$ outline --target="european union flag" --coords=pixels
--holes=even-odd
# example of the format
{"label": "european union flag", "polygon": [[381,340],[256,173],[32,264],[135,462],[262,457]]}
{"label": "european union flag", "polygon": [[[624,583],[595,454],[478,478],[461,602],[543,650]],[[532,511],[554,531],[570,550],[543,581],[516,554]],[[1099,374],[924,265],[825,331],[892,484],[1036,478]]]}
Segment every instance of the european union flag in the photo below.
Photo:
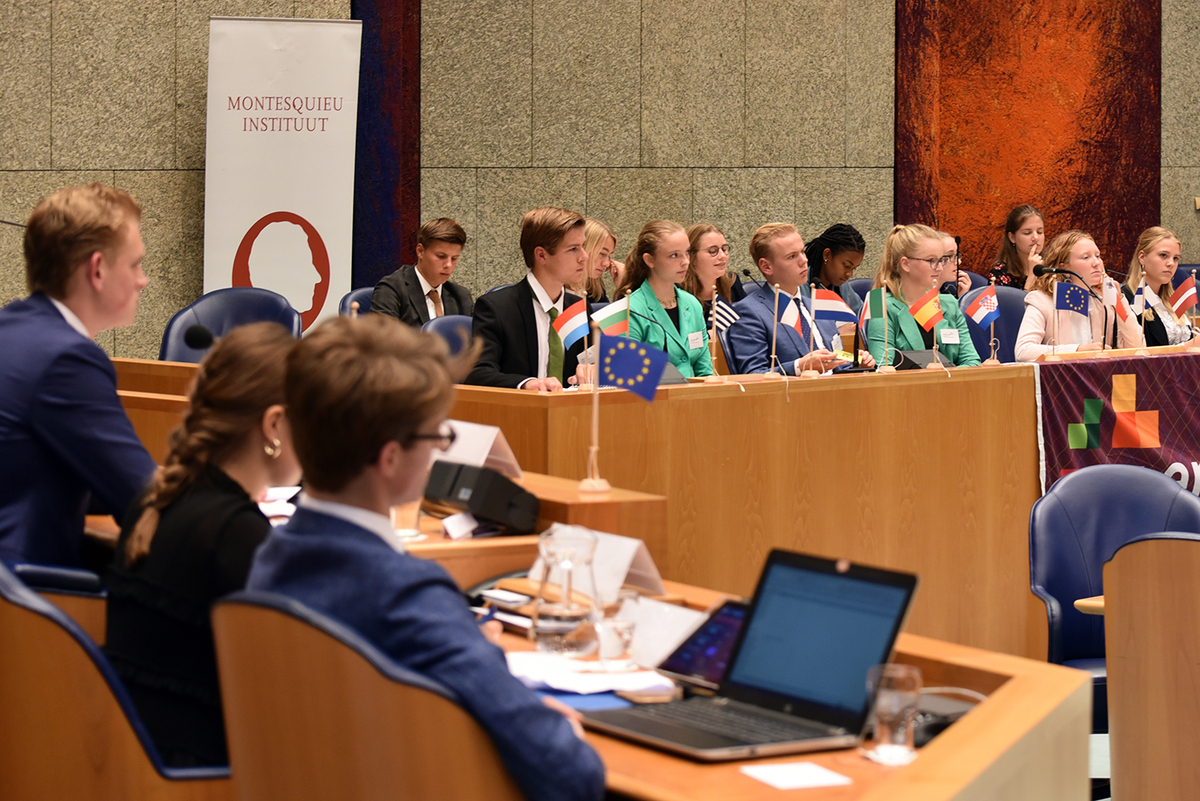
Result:
{"label": "european union flag", "polygon": [[1075,312],[1087,317],[1089,312],[1089,299],[1087,291],[1074,284],[1066,282],[1057,282],[1056,287],[1056,309]]}
{"label": "european union flag", "polygon": [[667,353],[644,343],[623,337],[611,337],[602,335],[600,345],[600,385],[627,389],[648,401],[653,401],[662,374],[669,359]]}

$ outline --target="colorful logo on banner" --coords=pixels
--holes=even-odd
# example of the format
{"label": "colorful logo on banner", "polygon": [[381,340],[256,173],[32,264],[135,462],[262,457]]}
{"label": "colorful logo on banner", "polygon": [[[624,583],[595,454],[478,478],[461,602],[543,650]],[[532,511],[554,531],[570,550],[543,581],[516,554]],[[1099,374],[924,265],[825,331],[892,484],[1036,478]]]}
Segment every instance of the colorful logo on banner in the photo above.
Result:
{"label": "colorful logo on banner", "polygon": [[[1133,374],[1112,375],[1111,401],[1115,415],[1111,446],[1114,449],[1140,449],[1160,447],[1158,410],[1138,410],[1136,402],[1137,376]],[[1074,450],[1099,448],[1101,415],[1104,407],[1104,398],[1088,398],[1083,400],[1083,421],[1079,423],[1068,423],[1067,430],[1069,447]]]}

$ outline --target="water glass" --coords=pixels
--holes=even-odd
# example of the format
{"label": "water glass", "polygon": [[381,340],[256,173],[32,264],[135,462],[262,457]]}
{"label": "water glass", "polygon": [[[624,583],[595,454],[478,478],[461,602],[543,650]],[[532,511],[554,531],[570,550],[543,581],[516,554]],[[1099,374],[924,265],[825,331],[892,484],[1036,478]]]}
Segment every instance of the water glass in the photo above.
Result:
{"label": "water glass", "polygon": [[630,657],[630,650],[635,630],[635,621],[609,617],[602,620],[599,625],[599,656],[604,671],[611,672],[622,672],[637,669],[637,666]]}
{"label": "water glass", "polygon": [[915,712],[922,688],[922,677],[919,669],[912,665],[888,663],[871,667],[867,679],[867,690],[874,699],[875,728],[874,733],[874,748],[866,754],[871,760],[888,765],[905,765],[916,757],[913,741]]}

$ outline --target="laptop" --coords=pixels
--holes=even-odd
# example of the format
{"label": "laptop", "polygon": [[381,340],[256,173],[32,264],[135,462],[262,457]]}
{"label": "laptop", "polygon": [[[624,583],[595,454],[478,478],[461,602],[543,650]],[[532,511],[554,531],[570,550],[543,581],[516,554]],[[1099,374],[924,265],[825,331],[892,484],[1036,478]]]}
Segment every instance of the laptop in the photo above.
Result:
{"label": "laptop", "polygon": [[888,660],[912,599],[917,579],[914,575],[851,564],[776,549],[770,553],[715,696],[583,713],[585,727],[704,761],[720,761],[848,747],[858,744],[872,704],[865,685],[869,667]]}

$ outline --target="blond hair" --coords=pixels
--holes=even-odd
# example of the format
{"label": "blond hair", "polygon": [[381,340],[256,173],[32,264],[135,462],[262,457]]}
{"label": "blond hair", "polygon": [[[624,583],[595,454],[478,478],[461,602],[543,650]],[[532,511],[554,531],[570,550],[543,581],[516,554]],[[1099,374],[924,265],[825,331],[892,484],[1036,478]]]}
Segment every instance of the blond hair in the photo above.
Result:
{"label": "blond hair", "polygon": [[928,226],[921,224],[895,225],[887,234],[879,268],[873,284],[874,289],[885,285],[889,294],[903,299],[901,288],[901,258],[913,258],[921,242],[932,240],[941,241],[944,234]]}
{"label": "blond hair", "polygon": [[616,246],[616,237],[611,227],[598,220],[589,218],[584,220],[584,229],[585,239],[584,248],[588,257],[583,280],[577,285],[570,288],[572,292],[593,301],[597,301],[603,296],[604,288],[601,277],[592,277],[592,270],[607,239],[612,238],[614,251]]}
{"label": "blond hair", "polygon": [[794,225],[776,222],[762,225],[752,235],[748,249],[752,260],[757,267],[760,259],[771,259],[771,244],[775,238],[799,233]]}
{"label": "blond hair", "polygon": [[[1059,268],[1068,261],[1072,248],[1079,242],[1085,240],[1095,241],[1091,234],[1077,229],[1072,229],[1059,234],[1048,244],[1043,254],[1043,265],[1047,270]],[[1053,285],[1057,282],[1063,280],[1069,280],[1071,276],[1062,276],[1050,273],[1035,278],[1030,291],[1041,291],[1053,296]]]}
{"label": "blond hair", "polygon": [[[1144,273],[1144,269],[1139,258],[1140,254],[1147,254],[1160,242],[1167,239],[1172,239],[1181,244],[1177,235],[1168,229],[1158,226],[1154,226],[1143,231],[1139,238],[1130,262],[1126,284],[1132,292],[1136,291],[1142,280]],[[1172,281],[1168,281],[1159,288],[1158,293],[1162,301],[1168,301],[1173,291]],[[1170,309],[1170,304],[1164,304],[1164,308]]]}

